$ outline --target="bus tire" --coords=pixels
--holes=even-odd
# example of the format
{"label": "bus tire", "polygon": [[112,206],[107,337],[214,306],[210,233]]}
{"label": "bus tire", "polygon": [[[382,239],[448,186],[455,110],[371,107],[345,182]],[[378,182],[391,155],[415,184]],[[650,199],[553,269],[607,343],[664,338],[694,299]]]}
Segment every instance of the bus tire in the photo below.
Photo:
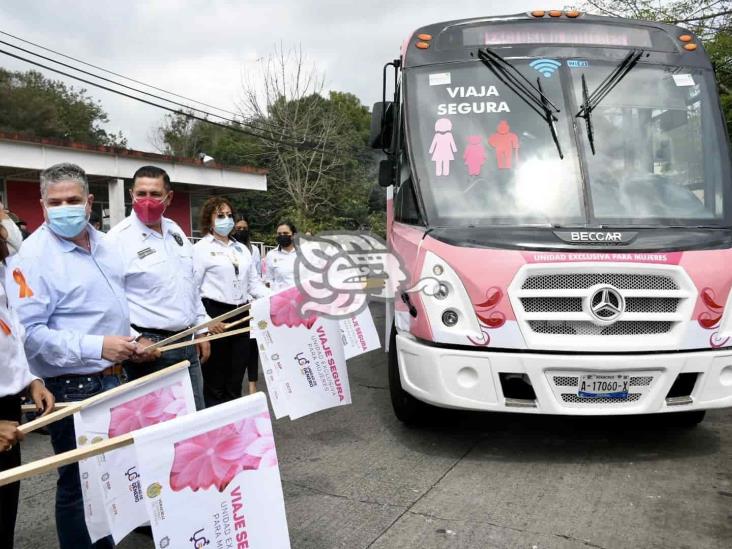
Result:
{"label": "bus tire", "polygon": [[408,425],[418,425],[425,422],[432,407],[414,397],[408,393],[402,388],[398,364],[396,341],[396,328],[392,325],[388,355],[388,367],[389,389],[393,409],[397,418],[402,422]]}
{"label": "bus tire", "polygon": [[702,422],[705,416],[706,412],[705,410],[696,410],[694,411],[680,412],[669,414],[673,416],[672,421],[673,425],[684,428],[691,428],[695,427]]}

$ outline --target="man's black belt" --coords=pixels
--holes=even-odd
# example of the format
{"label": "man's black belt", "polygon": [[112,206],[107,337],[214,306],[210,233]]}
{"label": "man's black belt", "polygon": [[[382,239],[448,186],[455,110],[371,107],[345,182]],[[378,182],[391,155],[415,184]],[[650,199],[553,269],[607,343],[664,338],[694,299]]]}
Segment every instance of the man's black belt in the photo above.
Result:
{"label": "man's black belt", "polygon": [[140,327],[132,323],[131,326],[136,332],[141,333],[147,333],[166,338],[170,337],[188,328],[187,327],[177,331],[172,331],[152,328]]}

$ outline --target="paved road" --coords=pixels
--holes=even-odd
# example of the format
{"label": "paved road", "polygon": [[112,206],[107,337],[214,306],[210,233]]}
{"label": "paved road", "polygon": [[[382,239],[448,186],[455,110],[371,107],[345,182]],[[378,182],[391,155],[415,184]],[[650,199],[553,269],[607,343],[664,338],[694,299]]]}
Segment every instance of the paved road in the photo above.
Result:
{"label": "paved road", "polygon": [[[658,422],[631,420],[597,420],[476,413],[444,413],[432,428],[412,431],[395,420],[389,404],[384,354],[375,352],[351,362],[349,369],[354,404],[295,421],[281,420],[274,425],[293,548],[573,548],[732,548],[732,411],[712,411],[697,429],[677,430]],[[16,546],[22,549],[56,548],[53,513],[54,473],[23,482]],[[48,438],[33,433],[25,445],[25,461],[51,454]],[[150,540],[134,533],[119,546],[124,549],[152,548]]]}

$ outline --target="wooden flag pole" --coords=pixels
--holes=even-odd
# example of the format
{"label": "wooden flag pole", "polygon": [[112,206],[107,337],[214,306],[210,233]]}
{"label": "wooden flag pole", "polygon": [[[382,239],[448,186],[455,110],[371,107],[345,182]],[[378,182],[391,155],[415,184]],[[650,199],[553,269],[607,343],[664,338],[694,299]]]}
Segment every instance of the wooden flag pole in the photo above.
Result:
{"label": "wooden flag pole", "polygon": [[253,317],[249,316],[248,316],[233,322],[226,324],[224,324],[224,330],[228,330],[251,319]]}
{"label": "wooden flag pole", "polygon": [[232,331],[191,340],[168,345],[159,349],[161,353],[172,350],[204,342],[211,341],[244,333],[249,332],[251,328],[248,327]]}
{"label": "wooden flag pole", "polygon": [[0,487],[29,477],[47,472],[63,466],[119,448],[130,445],[134,442],[132,432],[122,435],[68,451],[60,454],[37,460],[30,463],[0,472]]}
{"label": "wooden flag pole", "polygon": [[176,371],[181,370],[190,366],[190,362],[186,360],[180,362],[158,371],[126,383],[112,389],[100,393],[82,401],[66,403],[66,405],[57,409],[49,414],[19,426],[18,430],[25,434],[27,434],[37,429],[69,416],[85,408],[102,400],[113,397],[145,384],[153,380],[158,379]]}
{"label": "wooden flag pole", "polygon": [[[35,404],[21,404],[21,412],[25,413],[32,412],[38,412],[37,408]],[[56,402],[54,408],[55,409],[59,409],[67,407],[74,403],[60,402]]]}
{"label": "wooden flag pole", "polygon": [[200,324],[191,328],[182,331],[167,338],[157,342],[142,349],[142,352],[144,352],[161,348],[182,338],[194,334],[202,329],[207,328],[250,309],[252,303],[247,303],[245,304],[206,322]]}

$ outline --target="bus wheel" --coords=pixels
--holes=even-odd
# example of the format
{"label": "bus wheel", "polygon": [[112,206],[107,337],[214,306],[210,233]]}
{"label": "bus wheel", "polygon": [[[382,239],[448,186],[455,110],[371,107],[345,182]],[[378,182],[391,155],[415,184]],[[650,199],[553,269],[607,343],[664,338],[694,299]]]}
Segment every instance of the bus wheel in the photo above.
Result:
{"label": "bus wheel", "polygon": [[680,412],[669,414],[672,425],[685,428],[693,428],[703,421],[706,411],[704,410],[695,410],[697,411]]}
{"label": "bus wheel", "polygon": [[396,344],[396,328],[392,327],[389,346],[388,359],[389,390],[394,413],[399,420],[408,425],[417,425],[425,422],[431,408],[430,406],[415,398],[402,388],[398,364]]}

